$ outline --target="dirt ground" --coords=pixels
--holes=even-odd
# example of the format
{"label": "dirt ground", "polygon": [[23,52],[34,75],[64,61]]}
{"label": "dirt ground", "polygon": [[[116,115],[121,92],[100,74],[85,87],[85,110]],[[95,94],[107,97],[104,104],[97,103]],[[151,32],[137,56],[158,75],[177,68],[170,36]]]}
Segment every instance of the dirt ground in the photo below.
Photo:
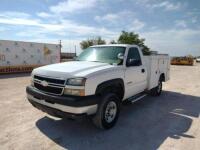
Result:
{"label": "dirt ground", "polygon": [[87,120],[80,122],[69,120],[63,120],[51,117],[32,107],[26,99],[25,87],[30,84],[30,78],[29,74],[9,75],[0,76],[0,150],[13,149],[22,150],[27,149],[31,150],[38,149],[58,149],[81,150],[95,149],[102,150],[111,149],[136,150],[153,150],[157,149],[168,150],[200,150],[200,68],[200,64],[194,66],[171,66],[171,80],[164,84],[164,91],[160,97],[152,97],[148,96],[132,105],[123,106],[117,125],[112,129],[107,131],[103,131],[96,128]]}

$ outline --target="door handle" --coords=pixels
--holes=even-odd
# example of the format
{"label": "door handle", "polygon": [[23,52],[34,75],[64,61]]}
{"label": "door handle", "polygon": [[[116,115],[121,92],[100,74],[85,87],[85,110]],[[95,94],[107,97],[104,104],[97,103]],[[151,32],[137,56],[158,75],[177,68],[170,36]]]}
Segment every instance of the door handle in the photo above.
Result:
{"label": "door handle", "polygon": [[141,72],[144,73],[145,71],[145,69],[141,69]]}

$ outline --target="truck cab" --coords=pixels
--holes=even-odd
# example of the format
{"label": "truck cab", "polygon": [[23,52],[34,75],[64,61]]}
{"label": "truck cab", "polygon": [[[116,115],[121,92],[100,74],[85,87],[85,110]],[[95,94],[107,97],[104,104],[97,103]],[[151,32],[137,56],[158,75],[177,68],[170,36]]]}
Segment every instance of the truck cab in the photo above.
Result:
{"label": "truck cab", "polygon": [[33,70],[31,80],[31,85],[26,87],[27,97],[30,103],[35,107],[51,115],[62,118],[64,117],[73,118],[88,117],[92,118],[94,124],[98,127],[104,129],[112,128],[116,123],[118,119],[121,107],[124,102],[134,102],[142,98],[148,94],[155,96],[160,96],[162,89],[162,82],[169,80],[169,55],[157,55],[144,56],[140,48],[136,45],[116,44],[111,45],[102,45],[92,46],[86,49],[73,61],[49,65],[37,68]]}

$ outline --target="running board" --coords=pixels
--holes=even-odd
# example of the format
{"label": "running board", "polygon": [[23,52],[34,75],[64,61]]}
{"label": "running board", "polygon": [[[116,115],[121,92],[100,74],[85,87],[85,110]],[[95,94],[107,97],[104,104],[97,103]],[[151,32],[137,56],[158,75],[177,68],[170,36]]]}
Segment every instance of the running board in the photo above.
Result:
{"label": "running board", "polygon": [[134,103],[139,100],[140,100],[146,96],[148,95],[145,93],[142,93],[138,94],[126,100],[129,102]]}
{"label": "running board", "polygon": [[142,95],[141,96],[137,98],[132,100],[131,103],[134,103],[139,100],[145,97],[146,96],[148,95],[146,94]]}

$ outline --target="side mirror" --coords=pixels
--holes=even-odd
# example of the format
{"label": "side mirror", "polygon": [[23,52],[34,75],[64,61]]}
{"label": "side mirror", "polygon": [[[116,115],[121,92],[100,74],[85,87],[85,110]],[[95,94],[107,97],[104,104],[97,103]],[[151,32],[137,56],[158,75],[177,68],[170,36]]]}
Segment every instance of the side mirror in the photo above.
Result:
{"label": "side mirror", "polygon": [[138,66],[142,63],[140,62],[142,61],[134,59],[131,59],[127,60],[126,66],[128,67],[131,66]]}
{"label": "side mirror", "polygon": [[124,54],[123,53],[119,53],[117,57],[119,58],[117,59],[123,60],[124,58]]}

